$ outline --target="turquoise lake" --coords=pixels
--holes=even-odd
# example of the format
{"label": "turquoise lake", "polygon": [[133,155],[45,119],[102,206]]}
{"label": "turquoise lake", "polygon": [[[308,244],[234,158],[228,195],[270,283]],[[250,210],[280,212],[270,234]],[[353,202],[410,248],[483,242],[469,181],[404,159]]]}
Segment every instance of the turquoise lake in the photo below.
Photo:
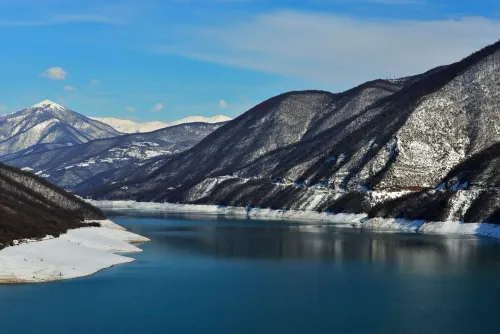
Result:
{"label": "turquoise lake", "polygon": [[139,234],[149,237],[152,241],[140,246],[145,252],[131,255],[138,261],[102,271],[92,276],[73,280],[43,284],[0,286],[0,333],[72,334],[107,333],[232,333],[251,334],[258,333],[288,334],[319,333],[497,333],[498,305],[500,301],[500,241],[472,236],[445,236],[371,231],[306,222],[288,222],[244,220],[221,216],[186,215],[176,214],[141,217],[131,214],[110,217],[116,222]]}

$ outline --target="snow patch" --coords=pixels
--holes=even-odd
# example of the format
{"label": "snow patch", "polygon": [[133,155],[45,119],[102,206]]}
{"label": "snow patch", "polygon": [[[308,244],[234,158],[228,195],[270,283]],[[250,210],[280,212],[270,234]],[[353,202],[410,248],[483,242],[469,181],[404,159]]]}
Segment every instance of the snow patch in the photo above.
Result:
{"label": "snow patch", "polygon": [[47,99],[43,101],[41,101],[41,102],[31,106],[27,109],[40,109],[59,110],[66,110],[66,108],[62,106],[61,105]]}
{"label": "snow patch", "polygon": [[138,123],[128,120],[113,118],[103,118],[89,117],[92,119],[106,124],[110,126],[123,133],[144,133],[153,131],[182,124],[193,123],[211,123],[209,124],[224,122],[232,120],[232,119],[226,116],[222,115],[217,115],[212,117],[192,116],[170,123],[166,123],[157,121]]}
{"label": "snow patch", "polygon": [[121,256],[115,253],[130,253],[143,251],[132,243],[149,241],[149,239],[127,231],[118,225],[108,220],[98,221],[102,227],[87,227],[79,229],[71,230],[57,238],[45,238],[41,241],[27,240],[18,241],[16,246],[8,247],[0,251],[0,283],[29,283],[55,281],[91,275],[101,270],[119,264],[133,262],[133,258]]}

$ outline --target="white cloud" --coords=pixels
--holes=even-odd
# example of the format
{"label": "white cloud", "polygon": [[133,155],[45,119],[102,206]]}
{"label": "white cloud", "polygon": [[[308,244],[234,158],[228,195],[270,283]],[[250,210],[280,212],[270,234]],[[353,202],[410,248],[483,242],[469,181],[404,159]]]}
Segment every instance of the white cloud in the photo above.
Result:
{"label": "white cloud", "polygon": [[126,111],[131,112],[135,112],[135,108],[131,106],[126,106],[125,109]]}
{"label": "white cloud", "polygon": [[74,23],[88,23],[111,24],[119,24],[119,22],[107,16],[97,14],[67,14],[63,15],[53,16],[45,19],[37,20],[33,20],[29,19],[25,20],[0,20],[0,27],[33,27],[46,26],[67,24]]}
{"label": "white cloud", "polygon": [[164,107],[162,103],[157,103],[151,110],[151,112],[157,112],[163,109]]}
{"label": "white cloud", "polygon": [[98,79],[92,79],[89,84],[89,85],[91,88],[95,88],[101,86],[102,84],[102,82]]}
{"label": "white cloud", "polygon": [[1,104],[0,107],[0,112],[3,112],[8,110],[8,106],[5,104]]}
{"label": "white cloud", "polygon": [[64,90],[69,91],[76,91],[76,87],[67,85],[68,86],[64,86]]}
{"label": "white cloud", "polygon": [[424,21],[412,20],[383,20],[347,17],[332,14],[281,11],[258,16],[243,22],[225,23],[217,27],[200,26],[183,30],[176,43],[161,47],[160,51],[225,65],[308,79],[347,86],[378,78],[384,78],[394,75],[400,77],[425,71],[433,67],[454,62],[485,46],[498,40],[500,33],[500,20],[480,17],[468,17],[456,19]]}
{"label": "white cloud", "polygon": [[64,80],[68,74],[69,73],[65,71],[60,67],[53,67],[46,69],[42,74],[41,72],[41,76],[46,77],[53,80]]}
{"label": "white cloud", "polygon": [[226,101],[221,99],[219,102],[219,107],[222,108],[226,108],[228,105]]}
{"label": "white cloud", "polygon": [[[72,1],[55,0],[0,0],[0,12],[5,15],[0,16],[0,27],[31,27],[74,24],[81,24],[124,25],[131,23],[136,18],[142,17],[144,13],[147,13],[150,6],[143,1],[139,2],[134,0],[125,0],[114,3],[111,1],[73,1],[87,4],[75,7],[69,4]],[[44,7],[38,4],[43,1]],[[13,3],[8,6],[8,1]],[[67,2],[69,6],[65,6]]]}

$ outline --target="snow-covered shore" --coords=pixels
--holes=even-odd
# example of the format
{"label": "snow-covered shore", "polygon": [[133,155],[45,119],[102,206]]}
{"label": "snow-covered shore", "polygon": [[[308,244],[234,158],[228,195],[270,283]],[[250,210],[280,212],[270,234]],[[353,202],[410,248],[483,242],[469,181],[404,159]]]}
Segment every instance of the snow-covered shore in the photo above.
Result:
{"label": "snow-covered shore", "polygon": [[15,246],[3,248],[0,252],[0,283],[29,283],[46,282],[86,276],[91,275],[101,270],[119,264],[133,262],[134,259],[117,254],[120,253],[135,253],[143,250],[131,244],[149,241],[149,239],[127,231],[122,227],[108,220],[101,220],[101,227],[88,227],[71,230],[57,238],[46,238],[40,241],[28,240],[19,241]]}
{"label": "snow-covered shore", "polygon": [[368,219],[367,214],[334,214],[325,212],[288,210],[287,211],[266,209],[254,208],[248,212],[246,208],[240,207],[225,207],[213,205],[196,205],[165,203],[137,202],[133,201],[103,201],[85,200],[89,203],[97,207],[105,209],[130,210],[148,212],[163,212],[196,213],[228,215],[242,216],[250,218],[260,219],[264,219],[317,221],[334,224],[342,224],[358,228],[387,229],[426,234],[440,234],[473,235],[495,238],[500,240],[500,225],[496,225],[487,223],[471,223],[466,224],[458,221],[432,222],[420,220],[414,220],[391,218],[376,218]]}
{"label": "snow-covered shore", "polygon": [[323,221],[333,223],[340,223],[347,224],[356,222],[366,217],[364,214],[334,214],[322,213],[311,211],[287,210],[288,211],[266,209],[254,208],[248,212],[246,207],[230,207],[211,205],[199,205],[145,202],[125,201],[103,201],[85,200],[92,205],[104,209],[130,210],[134,211],[155,212],[199,213],[221,215],[231,215],[258,219],[295,220],[300,220]]}

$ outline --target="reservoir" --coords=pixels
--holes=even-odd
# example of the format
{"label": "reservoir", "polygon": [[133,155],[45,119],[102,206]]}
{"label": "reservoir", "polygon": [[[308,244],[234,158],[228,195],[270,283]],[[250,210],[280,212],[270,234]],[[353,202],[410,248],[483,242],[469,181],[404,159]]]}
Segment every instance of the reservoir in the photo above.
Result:
{"label": "reservoir", "polygon": [[128,255],[136,258],[135,262],[104,270],[92,276],[71,280],[44,284],[0,285],[0,318],[2,333],[70,334],[107,333],[239,333],[243,334],[266,333],[280,334],[325,333],[469,333],[473,332],[492,333],[497,331],[496,319],[500,293],[500,244],[498,240],[468,236],[423,235],[399,232],[360,230],[349,226],[319,224],[315,222],[290,222],[237,219],[233,217],[211,215],[171,214],[148,216],[140,213],[110,213],[110,219],[136,233],[150,238],[151,242],[140,245],[144,252]]}

